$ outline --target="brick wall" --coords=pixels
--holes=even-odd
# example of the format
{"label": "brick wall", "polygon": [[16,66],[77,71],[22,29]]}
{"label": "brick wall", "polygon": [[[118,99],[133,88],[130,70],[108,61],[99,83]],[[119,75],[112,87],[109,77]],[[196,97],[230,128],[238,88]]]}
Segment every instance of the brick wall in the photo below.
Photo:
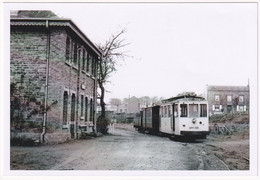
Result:
{"label": "brick wall", "polygon": [[[20,28],[11,28],[11,90],[11,119],[12,123],[11,128],[13,132],[21,132],[25,133],[34,132],[40,133],[42,130],[44,99],[45,98],[44,87],[46,76],[47,33],[39,28]],[[75,114],[75,119],[77,116],[80,123],[81,101],[81,95],[84,95],[83,114],[85,118],[85,98],[88,97],[88,103],[92,98],[94,102],[94,79],[87,74],[81,71],[79,72],[77,66],[73,67],[70,63],[65,63],[66,39],[68,36],[81,47],[85,44],[81,42],[62,28],[51,28],[50,35],[50,47],[49,70],[48,97],[47,128],[46,140],[50,142],[55,141],[52,134],[64,134],[59,136],[59,141],[64,141],[64,139],[68,139],[68,135],[71,131],[70,126],[74,122],[71,122],[71,103],[72,93],[74,93],[76,97],[76,109],[74,113],[78,112],[78,116]],[[67,123],[64,127],[63,120],[63,99],[64,91],[68,92]],[[80,124],[90,124],[90,122],[82,119]],[[80,88],[81,84],[85,84],[86,88]],[[83,52],[81,50],[81,58]],[[77,98],[79,103],[77,106]],[[88,109],[88,117],[90,113]],[[87,128],[92,129],[92,127]]]}
{"label": "brick wall", "polygon": [[37,128],[41,125],[43,116],[44,96],[44,88],[46,73],[46,50],[47,34],[43,31],[37,30],[28,32],[28,29],[23,29],[11,28],[12,32],[10,38],[10,49],[11,53],[10,66],[11,77],[10,81],[11,89],[11,122],[12,128],[14,128],[18,131],[24,132],[31,131],[38,131],[41,129]]}
{"label": "brick wall", "polygon": [[[237,105],[246,106],[247,110],[246,109],[247,113],[249,109],[249,91],[242,90],[242,91],[238,89],[239,90],[208,90],[207,94],[207,98],[209,105],[209,110],[210,114],[219,113],[228,113],[228,105],[232,107],[231,111],[229,112],[233,113],[237,112]],[[223,110],[223,112],[214,112],[213,107],[213,105],[221,105]],[[239,97],[240,96],[244,96],[244,102],[236,102]],[[232,99],[231,102],[227,101],[227,96],[231,96]],[[215,95],[219,95],[219,101],[215,101]]]}

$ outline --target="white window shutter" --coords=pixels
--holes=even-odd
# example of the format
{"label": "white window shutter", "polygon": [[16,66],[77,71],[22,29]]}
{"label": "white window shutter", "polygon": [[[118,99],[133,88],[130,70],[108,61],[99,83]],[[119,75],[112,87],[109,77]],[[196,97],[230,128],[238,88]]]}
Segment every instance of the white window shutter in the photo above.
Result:
{"label": "white window shutter", "polygon": [[244,107],[244,111],[246,111],[246,104]]}
{"label": "white window shutter", "polygon": [[220,105],[220,111],[222,109],[222,105]]}
{"label": "white window shutter", "polygon": [[239,106],[237,104],[237,111],[239,111]]}
{"label": "white window shutter", "polygon": [[213,112],[215,109],[215,105],[212,105]]}

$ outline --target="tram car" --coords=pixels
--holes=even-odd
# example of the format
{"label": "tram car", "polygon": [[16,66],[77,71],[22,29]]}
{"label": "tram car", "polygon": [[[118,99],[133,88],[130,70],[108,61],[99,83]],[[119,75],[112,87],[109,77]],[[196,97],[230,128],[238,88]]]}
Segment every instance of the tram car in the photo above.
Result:
{"label": "tram car", "polygon": [[152,134],[157,134],[159,131],[159,111],[160,107],[159,105],[151,107],[143,108],[142,108],[140,112],[140,118],[135,120],[134,125],[134,127],[138,129],[138,131],[151,133]]}
{"label": "tram car", "polygon": [[166,134],[173,136],[184,136],[194,138],[205,138],[209,133],[208,107],[208,102],[204,98],[193,95],[183,96],[179,96],[164,100],[163,101],[160,107],[160,111],[159,132]]}
{"label": "tram car", "polygon": [[139,114],[136,116],[135,115],[134,122],[134,128],[135,128],[139,131],[141,131],[142,127],[142,115],[143,117],[142,109]]}
{"label": "tram car", "polygon": [[201,138],[205,138],[209,133],[208,107],[208,103],[205,99],[194,94],[189,94],[187,95],[182,95],[167,99],[162,101],[161,105],[158,105],[141,109],[140,114],[140,118],[134,123],[134,127],[138,129],[138,131],[146,132],[156,134],[164,134],[170,136],[183,136],[187,137],[200,139]]}

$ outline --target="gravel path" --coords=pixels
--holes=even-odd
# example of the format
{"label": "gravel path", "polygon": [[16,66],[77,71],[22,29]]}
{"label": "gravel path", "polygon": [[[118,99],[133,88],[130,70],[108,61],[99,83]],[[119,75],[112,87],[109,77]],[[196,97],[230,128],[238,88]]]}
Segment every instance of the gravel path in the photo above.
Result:
{"label": "gravel path", "polygon": [[23,147],[15,146],[11,147],[11,169],[58,170],[227,170],[229,169],[226,163],[213,152],[214,147],[207,144],[209,140],[198,141],[194,142],[179,142],[173,141],[166,137],[162,137],[139,133],[131,129],[117,127],[114,129],[113,134],[86,140],[74,140],[67,143],[55,145],[49,145],[34,147]]}

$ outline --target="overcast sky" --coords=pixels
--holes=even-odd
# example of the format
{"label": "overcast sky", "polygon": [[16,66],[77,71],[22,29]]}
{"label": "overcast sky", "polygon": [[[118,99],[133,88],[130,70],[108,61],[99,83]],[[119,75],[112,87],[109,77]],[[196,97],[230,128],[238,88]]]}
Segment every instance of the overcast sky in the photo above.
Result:
{"label": "overcast sky", "polygon": [[130,44],[126,49],[133,58],[127,58],[117,72],[109,79],[111,83],[107,85],[107,89],[112,92],[105,95],[107,100],[112,97],[121,99],[129,96],[155,96],[168,98],[184,91],[192,91],[198,94],[203,93],[206,89],[206,85],[247,85],[250,78],[250,85],[256,87],[257,77],[257,3],[129,3],[60,3],[42,4],[38,3],[16,4],[12,4],[5,4],[5,10],[51,10],[59,16],[69,18],[95,43],[101,43],[107,40],[112,33],[116,33],[123,28],[127,28],[127,33],[123,36]]}

